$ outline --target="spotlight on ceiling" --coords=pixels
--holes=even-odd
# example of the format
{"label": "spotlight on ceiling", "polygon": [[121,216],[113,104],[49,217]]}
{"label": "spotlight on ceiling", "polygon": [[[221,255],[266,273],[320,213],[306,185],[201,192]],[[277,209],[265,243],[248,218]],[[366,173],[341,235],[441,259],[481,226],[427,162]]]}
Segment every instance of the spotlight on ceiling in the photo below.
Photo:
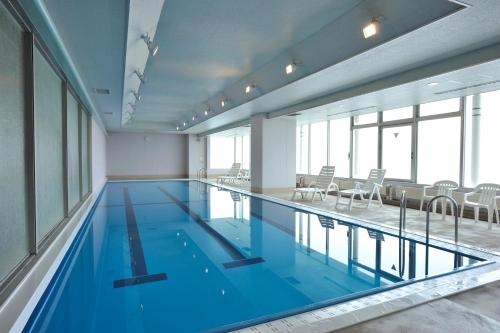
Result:
{"label": "spotlight on ceiling", "polygon": [[195,121],[197,118],[198,117],[194,114],[192,117],[192,121]]}
{"label": "spotlight on ceiling", "polygon": [[179,125],[177,125],[176,128],[177,131],[181,130],[180,129]]}
{"label": "spotlight on ceiling", "polygon": [[136,100],[136,101],[141,102],[143,98],[137,91],[132,90],[131,92]]}
{"label": "spotlight on ceiling", "polygon": [[247,85],[245,88],[245,93],[248,94],[254,90],[255,86],[256,85],[250,84],[252,85]]}
{"label": "spotlight on ceiling", "polygon": [[289,75],[296,71],[297,67],[297,66],[299,63],[298,61],[294,59],[293,61],[285,66],[285,72],[288,76]]}
{"label": "spotlight on ceiling", "polygon": [[363,34],[365,39],[367,39],[375,35],[379,32],[379,28],[380,24],[379,22],[379,18],[372,18],[371,22],[364,27],[363,30]]}
{"label": "spotlight on ceiling", "polygon": [[137,69],[136,71],[135,69],[134,74],[137,76],[141,82],[141,83],[145,83],[146,81],[145,75],[142,73],[140,73]]}
{"label": "spotlight on ceiling", "polygon": [[183,127],[186,127],[186,122],[184,120],[183,124]]}
{"label": "spotlight on ceiling", "polygon": [[222,99],[220,102],[221,107],[224,108],[225,107],[227,103],[227,99]]}
{"label": "spotlight on ceiling", "polygon": [[435,82],[431,82],[426,85],[431,87],[439,85],[439,83]]}
{"label": "spotlight on ceiling", "polygon": [[207,116],[208,116],[209,112],[209,109],[208,108],[204,110],[204,115]]}
{"label": "spotlight on ceiling", "polygon": [[154,44],[151,39],[148,33],[141,35],[141,37],[144,41],[146,44],[151,55],[154,56],[158,53],[159,48],[158,44]]}

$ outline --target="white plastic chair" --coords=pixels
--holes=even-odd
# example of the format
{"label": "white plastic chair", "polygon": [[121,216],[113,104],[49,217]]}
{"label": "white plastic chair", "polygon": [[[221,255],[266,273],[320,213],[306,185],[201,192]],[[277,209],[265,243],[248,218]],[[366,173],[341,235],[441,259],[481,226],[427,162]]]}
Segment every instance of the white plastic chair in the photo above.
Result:
{"label": "white plastic chair", "polygon": [[[452,192],[458,189],[459,186],[456,182],[448,180],[443,180],[435,182],[433,185],[425,186],[423,189],[421,197],[420,208],[420,212],[422,212],[423,206],[425,200],[431,200],[434,196],[427,194],[427,190],[435,190],[436,192],[435,196],[443,195],[452,196]],[[446,210],[448,202],[446,199],[441,200],[442,210],[442,215],[443,221],[446,217]],[[437,205],[437,201],[433,201],[433,211],[435,214]],[[452,216],[459,213],[453,211],[453,207],[450,203],[451,207]]]}
{"label": "white plastic chair", "polygon": [[293,201],[297,193],[300,193],[303,199],[307,198],[308,194],[312,194],[311,202],[314,201],[316,194],[320,195],[321,200],[325,200],[327,195],[329,191],[338,191],[339,189],[338,185],[334,181],[334,176],[335,166],[323,166],[319,174],[313,182],[308,187],[304,188],[297,188],[295,189],[291,200]]}
{"label": "white plastic chair", "polygon": [[[464,196],[464,201],[461,208],[461,220],[463,217],[464,206],[469,206],[474,208],[474,214],[476,224],[478,221],[480,208],[486,208],[488,211],[488,221],[489,225],[487,229],[492,230],[493,212],[495,212],[497,225],[499,222],[499,213],[497,203],[497,201],[500,197],[497,193],[500,192],[500,185],[496,184],[488,183],[484,183],[476,186],[473,192],[467,193]],[[473,195],[478,195],[477,201],[470,201],[469,197]]]}
{"label": "white plastic chair", "polygon": [[226,175],[217,177],[217,183],[229,182],[233,182],[234,183],[238,178],[240,171],[241,164],[239,163],[233,163],[233,164]]}
{"label": "white plastic chair", "polygon": [[383,186],[383,182],[385,177],[386,169],[371,169],[371,170],[367,179],[365,182],[360,182],[356,181],[354,189],[343,190],[338,192],[337,200],[335,208],[337,209],[342,195],[347,195],[350,199],[348,207],[350,211],[352,208],[353,200],[356,195],[358,195],[362,201],[365,201],[364,195],[369,195],[368,203],[366,208],[370,208],[374,194],[378,195],[376,196],[381,208],[383,204],[380,193],[380,188],[384,187]]}

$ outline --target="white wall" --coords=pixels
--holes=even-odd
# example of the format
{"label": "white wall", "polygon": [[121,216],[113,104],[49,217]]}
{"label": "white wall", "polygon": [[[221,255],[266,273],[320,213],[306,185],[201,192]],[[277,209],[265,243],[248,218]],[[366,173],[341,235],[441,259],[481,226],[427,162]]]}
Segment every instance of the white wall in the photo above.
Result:
{"label": "white wall", "polygon": [[116,133],[110,133],[107,139],[107,177],[112,178],[183,178],[187,176],[188,168],[188,135],[172,134]]}
{"label": "white wall", "polygon": [[91,141],[92,145],[92,186],[94,192],[100,189],[102,184],[106,181],[106,137],[104,133],[92,117],[92,137]]}

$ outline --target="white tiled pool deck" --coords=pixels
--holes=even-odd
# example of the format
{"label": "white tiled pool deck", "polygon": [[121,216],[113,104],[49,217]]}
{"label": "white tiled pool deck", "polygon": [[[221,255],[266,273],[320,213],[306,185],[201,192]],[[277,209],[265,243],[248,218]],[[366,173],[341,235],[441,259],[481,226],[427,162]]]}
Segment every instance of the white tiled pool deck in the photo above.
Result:
{"label": "white tiled pool deck", "polygon": [[[236,331],[241,333],[254,332],[329,332],[333,331],[352,332],[500,332],[500,281],[500,263],[495,263],[477,268],[460,272],[442,277],[419,282],[373,295],[243,329]],[[399,223],[399,207],[386,205],[380,208],[375,206],[368,210],[360,203],[355,204],[351,212],[342,207],[335,211],[336,197],[330,196],[324,201],[311,202],[303,200],[291,202],[291,194],[267,194],[266,198],[311,209],[314,211],[329,214],[341,214],[348,219],[355,218],[358,224],[377,225],[379,229],[391,232],[397,230]],[[476,223],[469,219],[464,219],[459,226],[459,244],[465,248],[462,252],[480,253],[480,257],[496,261],[500,261],[500,227],[493,225],[493,230],[488,230],[485,222]],[[441,247],[456,248],[453,243],[454,231],[454,219],[449,216],[444,222],[439,214],[431,217],[431,234],[434,242],[439,242]],[[417,238],[421,238],[425,233],[425,214],[408,208],[407,213],[407,232]],[[247,191],[249,186],[241,185],[233,185],[238,189]]]}

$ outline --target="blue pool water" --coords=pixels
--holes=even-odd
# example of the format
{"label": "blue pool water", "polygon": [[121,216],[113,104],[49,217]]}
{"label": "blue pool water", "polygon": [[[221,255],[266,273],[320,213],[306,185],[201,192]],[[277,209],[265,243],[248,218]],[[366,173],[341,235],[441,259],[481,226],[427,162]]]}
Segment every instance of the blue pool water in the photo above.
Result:
{"label": "blue pool water", "polygon": [[[324,217],[261,199],[194,181],[149,181],[108,183],[84,226],[25,328],[25,332],[179,332],[224,331],[308,310],[425,278],[425,244]],[[431,247],[429,253],[429,277],[451,272],[457,269],[479,264],[482,259]]]}

